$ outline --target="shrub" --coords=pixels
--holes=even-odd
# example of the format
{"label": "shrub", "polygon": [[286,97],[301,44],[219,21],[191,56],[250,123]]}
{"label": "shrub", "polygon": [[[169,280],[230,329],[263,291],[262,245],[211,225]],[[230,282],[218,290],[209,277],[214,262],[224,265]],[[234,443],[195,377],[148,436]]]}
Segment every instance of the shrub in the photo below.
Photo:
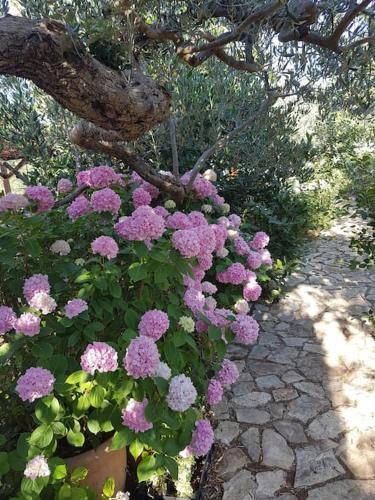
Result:
{"label": "shrub", "polygon": [[[97,167],[78,174],[79,184],[87,189],[68,206],[50,209],[55,196],[46,189],[27,188],[26,197],[1,198],[0,241],[0,332],[5,338],[1,346],[2,368],[0,372],[4,405],[0,417],[4,434],[1,438],[2,495],[8,496],[18,491],[22,498],[48,498],[72,486],[79,495],[94,495],[78,484],[87,472],[67,470],[64,458],[97,445],[113,434],[112,449],[129,448],[131,454],[138,459],[138,478],[145,481],[153,474],[169,471],[174,478],[177,474],[176,457],[183,449],[200,456],[208,452],[214,435],[206,415],[208,398],[216,403],[221,399],[222,390],[238,378],[237,367],[224,357],[228,342],[254,343],[258,333],[258,324],[248,313],[247,300],[256,300],[261,292],[256,276],[266,276],[272,261],[265,247],[269,238],[263,233],[251,238],[249,233],[241,233],[239,216],[223,216],[228,207],[218,195],[215,186],[200,174],[192,186],[196,199],[189,199],[183,211],[152,186],[134,174],[131,178],[120,177],[107,167]],[[144,200],[154,205],[139,205],[140,197],[133,194],[140,189],[150,194]],[[248,269],[257,259],[247,259],[250,252],[261,255],[255,270]],[[204,214],[199,208],[206,205]]]}

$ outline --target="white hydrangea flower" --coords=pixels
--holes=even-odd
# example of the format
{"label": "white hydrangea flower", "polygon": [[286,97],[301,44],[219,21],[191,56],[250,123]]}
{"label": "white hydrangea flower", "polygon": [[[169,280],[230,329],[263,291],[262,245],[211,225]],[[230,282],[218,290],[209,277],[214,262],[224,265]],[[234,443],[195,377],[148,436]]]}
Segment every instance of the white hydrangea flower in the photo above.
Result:
{"label": "white hydrangea flower", "polygon": [[167,209],[172,209],[176,208],[176,203],[172,200],[166,200],[164,204],[164,207]]}
{"label": "white hydrangea flower", "polygon": [[58,254],[61,256],[65,256],[69,254],[71,252],[71,248],[68,242],[64,240],[57,240],[51,245],[50,249],[53,253]]}
{"label": "white hydrangea flower", "polygon": [[42,455],[37,455],[27,463],[26,467],[24,471],[24,476],[30,479],[34,480],[40,477],[46,477],[50,475],[50,470],[46,458]]}
{"label": "white hydrangea flower", "polygon": [[217,251],[216,254],[219,258],[224,258],[228,256],[229,252],[224,246],[223,248]]}
{"label": "white hydrangea flower", "polygon": [[216,182],[217,180],[217,176],[216,172],[212,169],[207,169],[203,174],[204,179],[205,179],[211,182]]}
{"label": "white hydrangea flower", "polygon": [[212,206],[208,204],[205,204],[201,206],[201,211],[208,214],[212,213],[213,209],[213,207]]}
{"label": "white hydrangea flower", "polygon": [[169,366],[165,363],[164,362],[160,362],[158,367],[156,371],[155,372],[154,377],[160,377],[166,380],[169,380],[171,376],[171,370]]}
{"label": "white hydrangea flower", "polygon": [[249,311],[249,306],[246,300],[242,299],[240,299],[234,304],[234,308],[237,314],[247,314]]}
{"label": "white hydrangea flower", "polygon": [[29,303],[31,307],[32,307],[39,310],[44,314],[48,314],[55,310],[57,306],[57,305],[55,301],[51,296],[44,292],[39,292],[35,294],[34,294]]}
{"label": "white hydrangea flower", "polygon": [[195,328],[195,324],[194,320],[190,317],[186,316],[182,316],[179,321],[179,325],[187,332],[190,333],[194,332]]}
{"label": "white hydrangea flower", "polygon": [[228,203],[224,203],[221,207],[222,213],[227,214],[230,212],[230,205]]}
{"label": "white hydrangea flower", "polygon": [[239,232],[238,231],[233,229],[229,229],[228,232],[228,238],[232,240],[236,239],[239,235]]}

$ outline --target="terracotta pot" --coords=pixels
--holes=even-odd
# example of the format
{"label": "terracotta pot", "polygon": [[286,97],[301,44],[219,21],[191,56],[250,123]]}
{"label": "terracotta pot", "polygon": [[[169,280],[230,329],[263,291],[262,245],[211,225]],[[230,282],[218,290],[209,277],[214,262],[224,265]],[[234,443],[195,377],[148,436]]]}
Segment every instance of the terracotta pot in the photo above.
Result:
{"label": "terracotta pot", "polygon": [[85,452],[66,459],[66,462],[69,469],[71,471],[78,467],[84,467],[88,469],[87,477],[79,483],[88,486],[89,486],[100,494],[102,493],[103,485],[106,479],[110,476],[115,480],[115,493],[119,491],[125,491],[126,470],[127,462],[127,456],[126,449],[111,451],[109,449],[113,438],[109,438],[96,449]]}

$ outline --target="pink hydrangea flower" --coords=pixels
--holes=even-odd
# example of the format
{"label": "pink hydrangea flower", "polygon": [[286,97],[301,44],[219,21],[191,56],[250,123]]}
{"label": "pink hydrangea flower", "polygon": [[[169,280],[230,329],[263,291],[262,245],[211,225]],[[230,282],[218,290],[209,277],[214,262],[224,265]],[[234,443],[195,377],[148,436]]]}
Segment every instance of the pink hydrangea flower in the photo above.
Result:
{"label": "pink hydrangea flower", "polygon": [[202,333],[207,333],[208,331],[208,325],[203,320],[199,319],[196,322],[196,328],[197,332],[201,334]]}
{"label": "pink hydrangea flower", "polygon": [[202,283],[202,292],[206,293],[210,295],[214,295],[217,291],[217,287],[213,284],[210,282],[206,281]]}
{"label": "pink hydrangea flower", "polygon": [[268,245],[269,241],[269,236],[264,232],[260,231],[255,234],[251,242],[250,243],[250,247],[255,250],[260,250]]}
{"label": "pink hydrangea flower", "polygon": [[241,224],[241,219],[238,215],[234,214],[232,214],[228,216],[228,220],[230,221],[232,227],[237,228],[239,228]]}
{"label": "pink hydrangea flower", "polygon": [[27,336],[34,336],[40,333],[40,318],[34,314],[29,312],[25,312],[15,321],[15,329],[17,333],[22,333]]}
{"label": "pink hydrangea flower", "polygon": [[144,432],[153,428],[153,424],[146,419],[145,414],[145,410],[148,404],[148,399],[144,398],[142,402],[138,402],[133,399],[130,399],[126,407],[122,411],[122,421],[123,425],[131,429],[137,433],[140,432]]}
{"label": "pink hydrangea flower", "polygon": [[166,400],[168,405],[172,410],[180,412],[186,411],[195,401],[197,397],[197,392],[190,378],[182,374],[172,378],[170,383],[169,390]]}
{"label": "pink hydrangea flower", "polygon": [[257,283],[253,281],[246,283],[243,289],[243,296],[245,300],[250,301],[257,301],[259,298],[262,292],[262,290],[261,286]]}
{"label": "pink hydrangea flower", "polygon": [[93,254],[98,254],[103,257],[105,257],[110,260],[116,257],[119,251],[119,248],[116,242],[113,238],[106,236],[100,236],[91,243],[91,247]]}
{"label": "pink hydrangea flower", "polygon": [[212,254],[208,253],[206,254],[202,254],[198,255],[198,260],[199,270],[201,271],[205,271],[209,270],[212,266],[213,262],[213,258]]}
{"label": "pink hydrangea flower", "polygon": [[48,294],[44,292],[35,293],[29,302],[30,306],[41,311],[44,314],[48,314],[52,312],[56,309],[57,305],[55,300]]}
{"label": "pink hydrangea flower", "polygon": [[254,269],[255,270],[259,268],[262,264],[262,257],[260,253],[258,252],[250,251],[248,254],[247,261],[247,265],[248,265],[250,269]]}
{"label": "pink hydrangea flower", "polygon": [[17,380],[16,391],[22,400],[32,402],[39,398],[46,396],[52,392],[55,379],[52,373],[46,369],[38,367],[31,367]]}
{"label": "pink hydrangea flower", "polygon": [[204,215],[200,212],[196,211],[193,211],[188,214],[188,219],[191,228],[202,226],[206,226],[209,224],[208,223]]}
{"label": "pink hydrangea flower", "polygon": [[42,212],[50,210],[54,205],[55,201],[52,193],[47,187],[43,186],[28,186],[25,191],[27,198],[37,203],[37,211]]}
{"label": "pink hydrangea flower", "polygon": [[110,188],[105,188],[100,190],[93,193],[91,197],[91,203],[92,209],[96,212],[100,213],[105,212],[109,212],[116,215],[120,209],[121,205],[121,199],[119,195]]}
{"label": "pink hydrangea flower", "polygon": [[91,212],[91,209],[89,201],[84,195],[80,195],[74,200],[73,201],[67,209],[68,215],[71,220],[74,221],[79,218]]}
{"label": "pink hydrangea flower", "polygon": [[97,371],[100,373],[112,372],[117,370],[118,366],[117,357],[117,352],[109,344],[102,342],[94,342],[88,345],[81,357],[80,363],[82,370],[92,375]]}
{"label": "pink hydrangea flower", "polygon": [[137,241],[144,241],[158,239],[162,236],[165,230],[165,225],[163,217],[157,215],[151,207],[147,206],[141,206],[134,211],[130,217],[121,218],[121,219],[115,226],[115,231],[122,237],[128,240]]}
{"label": "pink hydrangea flower", "polygon": [[190,288],[188,289],[187,289],[184,295],[184,301],[187,307],[194,313],[195,313],[201,310],[204,306],[205,302],[205,298],[201,291],[194,288]]}
{"label": "pink hydrangea flower", "polygon": [[215,251],[218,252],[224,247],[226,240],[228,236],[228,232],[226,228],[222,225],[216,224],[212,224],[211,227],[215,234],[215,243],[216,241],[215,247]]}
{"label": "pink hydrangea flower", "polygon": [[123,361],[124,366],[129,375],[136,379],[149,377],[154,375],[159,365],[160,357],[156,344],[153,339],[145,336],[140,336],[131,341]]}
{"label": "pink hydrangea flower", "polygon": [[183,256],[188,258],[196,256],[200,253],[200,243],[199,238],[195,231],[187,229],[187,230],[176,230],[172,236],[172,244]]}
{"label": "pink hydrangea flower", "polygon": [[209,382],[207,390],[207,401],[209,405],[215,405],[219,403],[222,399],[223,393],[223,388],[221,384],[218,380],[212,379]]}
{"label": "pink hydrangea flower", "polygon": [[211,198],[214,203],[219,206],[222,206],[225,202],[225,198],[217,194],[216,194],[211,197]]}
{"label": "pink hydrangea flower", "polygon": [[61,194],[66,194],[72,191],[73,186],[72,182],[68,179],[67,178],[63,178],[59,180],[57,184],[57,191]]}
{"label": "pink hydrangea flower", "polygon": [[120,176],[114,171],[114,169],[108,166],[104,166],[100,165],[89,170],[89,184],[91,188],[98,189],[109,187],[109,186],[114,184],[118,184],[120,180]]}
{"label": "pink hydrangea flower", "polygon": [[244,239],[240,236],[238,236],[234,241],[234,248],[236,253],[241,256],[247,255],[249,252],[250,251],[248,245]]}
{"label": "pink hydrangea flower", "polygon": [[29,203],[28,199],[24,196],[19,194],[13,193],[9,193],[4,196],[0,197],[0,212],[9,211],[18,211],[26,207]]}
{"label": "pink hydrangea flower", "polygon": [[215,374],[215,379],[219,381],[223,387],[228,387],[232,385],[239,377],[239,372],[236,364],[231,361],[227,359],[224,359],[220,370]]}
{"label": "pink hydrangea flower", "polygon": [[231,227],[231,223],[227,217],[223,216],[220,216],[217,221],[218,225],[225,227],[227,229],[229,229]]}
{"label": "pink hydrangea flower", "polygon": [[82,187],[84,186],[89,187],[90,185],[90,170],[82,170],[76,175],[77,185],[78,187]]}
{"label": "pink hydrangea flower", "polygon": [[30,303],[30,301],[36,293],[41,292],[48,294],[50,293],[50,287],[48,277],[47,275],[40,274],[36,274],[26,279],[23,286],[23,292],[24,296],[28,303]]}
{"label": "pink hydrangea flower", "polygon": [[156,199],[159,195],[160,194],[160,190],[157,187],[146,181],[143,181],[140,187],[144,190],[148,192],[152,199]]}
{"label": "pink hydrangea flower", "polygon": [[190,229],[191,227],[191,222],[186,214],[185,214],[181,212],[177,211],[171,215],[167,216],[166,223],[167,227],[172,229],[179,230]]}
{"label": "pink hydrangea flower", "polygon": [[272,266],[273,264],[273,260],[270,253],[267,249],[262,249],[259,251],[260,257],[261,255],[262,264],[268,266]]}
{"label": "pink hydrangea flower", "polygon": [[70,319],[77,316],[78,315],[87,310],[88,310],[88,305],[86,301],[82,299],[71,299],[73,300],[69,300],[65,306],[65,315]]}
{"label": "pink hydrangea flower", "polygon": [[[196,195],[197,199],[203,199],[209,197],[213,197],[217,194],[217,190],[215,186],[208,180],[204,178],[201,174],[198,174],[193,183],[192,188]],[[191,171],[184,174],[181,178],[181,183],[186,186],[190,179]]]}
{"label": "pink hydrangea flower", "polygon": [[48,477],[50,474],[50,470],[46,458],[42,455],[37,455],[26,463],[26,467],[24,471],[24,476],[34,481],[35,480],[40,477]]}
{"label": "pink hydrangea flower", "polygon": [[139,334],[145,336],[149,337],[156,341],[168,330],[169,326],[169,321],[168,316],[165,312],[155,309],[154,310],[150,310],[143,314],[143,315],[138,326]]}
{"label": "pink hydrangea flower", "polygon": [[196,456],[203,456],[207,454],[211,448],[213,444],[214,440],[214,433],[211,425],[209,421],[201,419],[196,421],[195,425],[195,429],[193,433],[192,440],[188,447],[189,452]]}
{"label": "pink hydrangea flower", "polygon": [[13,309],[7,306],[0,306],[0,335],[2,335],[10,331],[14,328],[17,318],[16,314],[14,313]]}
{"label": "pink hydrangea flower", "polygon": [[241,284],[245,281],[247,276],[245,267],[240,263],[231,264],[225,271],[217,273],[217,280],[222,283],[237,285]]}
{"label": "pink hydrangea flower", "polygon": [[144,205],[150,205],[152,198],[150,194],[144,189],[141,187],[137,187],[133,192],[132,197],[133,205],[137,208]]}
{"label": "pink hydrangea flower", "polygon": [[245,314],[238,314],[235,321],[232,323],[231,328],[235,335],[235,340],[246,345],[253,344],[256,340],[258,336],[259,330],[259,325],[257,321],[252,317]]}
{"label": "pink hydrangea flower", "polygon": [[156,214],[164,218],[168,217],[169,213],[167,209],[166,210],[163,206],[157,205],[159,206],[154,207],[154,209],[153,209]]}

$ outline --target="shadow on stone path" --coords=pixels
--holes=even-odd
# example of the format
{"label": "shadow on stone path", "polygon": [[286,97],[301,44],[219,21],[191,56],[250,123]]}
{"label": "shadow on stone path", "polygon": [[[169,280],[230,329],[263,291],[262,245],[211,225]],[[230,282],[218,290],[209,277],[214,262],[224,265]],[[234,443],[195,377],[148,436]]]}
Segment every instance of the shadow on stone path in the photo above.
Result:
{"label": "shadow on stone path", "polygon": [[308,251],[300,270],[288,280],[288,294],[277,304],[269,307],[262,305],[257,306],[255,316],[261,324],[262,331],[255,346],[246,347],[235,344],[230,350],[230,358],[236,361],[242,376],[215,411],[218,422],[215,439],[225,447],[224,454],[215,465],[215,473],[223,484],[222,500],[308,499],[313,500],[375,500],[375,341],[367,327],[359,317],[375,303],[375,270],[350,270],[347,265],[352,255],[349,244],[353,224],[364,224],[360,219],[342,217],[316,240],[308,244]]}

